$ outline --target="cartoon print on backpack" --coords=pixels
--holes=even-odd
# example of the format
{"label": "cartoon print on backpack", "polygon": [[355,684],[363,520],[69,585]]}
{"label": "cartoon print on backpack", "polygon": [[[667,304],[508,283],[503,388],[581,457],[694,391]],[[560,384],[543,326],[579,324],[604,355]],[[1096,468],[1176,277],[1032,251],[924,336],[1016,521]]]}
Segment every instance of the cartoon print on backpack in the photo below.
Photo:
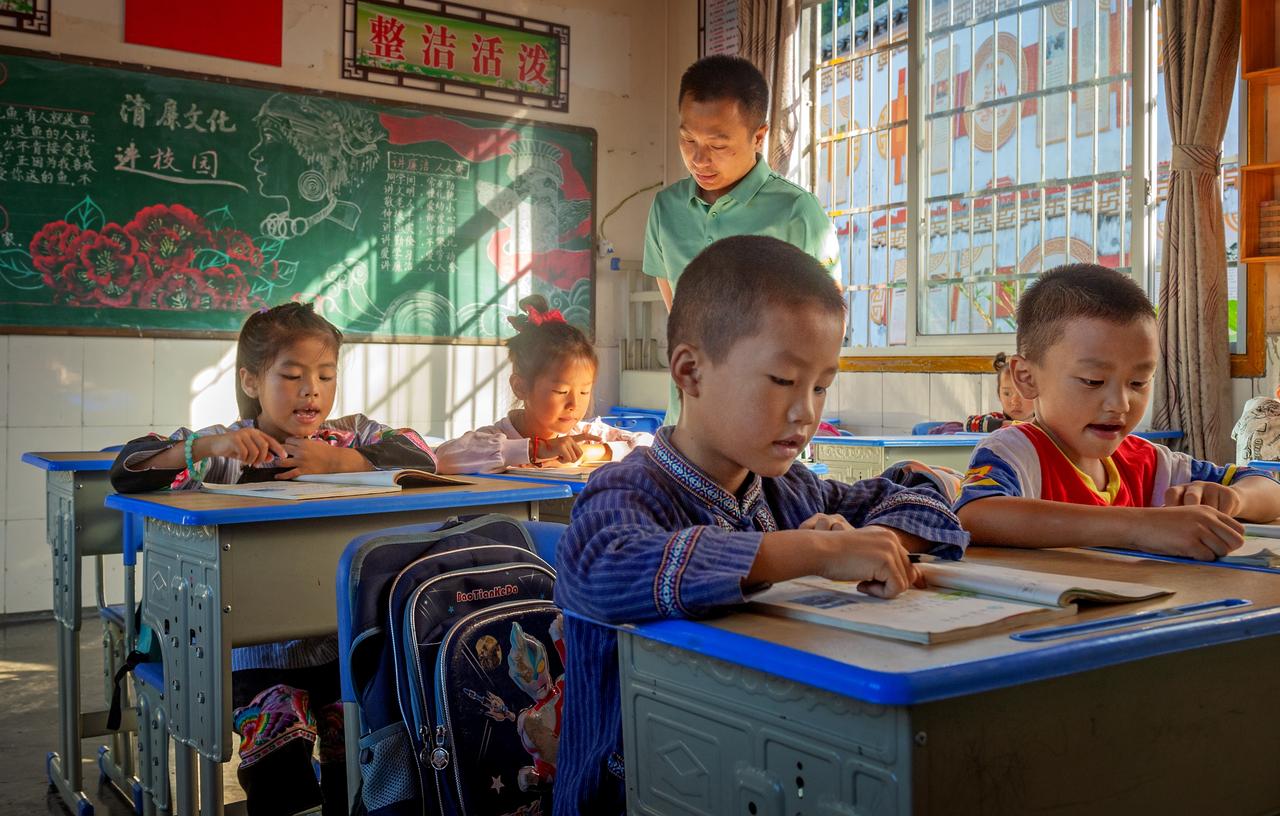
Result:
{"label": "cartoon print on backpack", "polygon": [[[533,765],[520,768],[517,781],[521,791],[541,790],[550,787],[554,780],[561,721],[560,715],[564,682],[563,673],[553,681],[548,664],[546,646],[536,638],[526,634],[518,622],[513,622],[510,631],[510,645],[507,659],[508,673],[511,679],[533,702],[517,714],[511,710],[499,696],[488,692],[484,701],[486,715],[497,721],[514,721],[523,746],[533,760]],[[550,625],[548,631],[563,666],[564,648],[562,635],[563,619],[558,614]]]}

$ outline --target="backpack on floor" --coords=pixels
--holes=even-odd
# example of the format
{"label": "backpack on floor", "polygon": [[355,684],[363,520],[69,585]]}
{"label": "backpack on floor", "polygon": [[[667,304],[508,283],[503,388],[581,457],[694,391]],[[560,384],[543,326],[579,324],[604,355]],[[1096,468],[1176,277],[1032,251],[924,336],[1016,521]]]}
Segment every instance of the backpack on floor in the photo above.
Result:
{"label": "backpack on floor", "polygon": [[548,815],[558,745],[563,666],[559,612],[552,602],[555,571],[538,556],[524,526],[506,516],[488,515],[428,530],[400,527],[353,541],[360,564],[352,566],[352,645],[346,660],[360,715],[359,765],[361,774],[360,801],[371,816],[494,814]]}

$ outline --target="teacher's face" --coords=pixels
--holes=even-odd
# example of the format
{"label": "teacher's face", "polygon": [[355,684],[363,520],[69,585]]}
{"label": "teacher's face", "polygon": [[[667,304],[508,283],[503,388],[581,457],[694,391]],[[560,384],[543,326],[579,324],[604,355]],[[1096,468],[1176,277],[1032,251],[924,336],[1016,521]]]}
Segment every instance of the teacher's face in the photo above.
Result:
{"label": "teacher's face", "polygon": [[680,102],[679,142],[684,164],[708,201],[712,202],[731,190],[753,167],[767,129],[763,124],[753,130],[744,118],[741,103],[732,99],[717,99],[697,101],[686,95]]}

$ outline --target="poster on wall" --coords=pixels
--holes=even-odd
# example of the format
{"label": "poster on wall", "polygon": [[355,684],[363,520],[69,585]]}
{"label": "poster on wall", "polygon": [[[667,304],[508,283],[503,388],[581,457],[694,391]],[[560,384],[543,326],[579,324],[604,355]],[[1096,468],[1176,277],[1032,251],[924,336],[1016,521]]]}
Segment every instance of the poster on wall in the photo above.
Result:
{"label": "poster on wall", "polygon": [[428,10],[401,0],[344,0],[342,78],[428,90],[567,112],[569,101],[569,28],[564,25],[447,2],[433,4],[439,10]]}
{"label": "poster on wall", "polygon": [[137,0],[125,0],[125,42],[276,66],[282,65],[282,0]]}
{"label": "poster on wall", "polygon": [[51,34],[51,14],[50,5],[53,0],[0,0],[0,30],[9,30],[48,36]]}
{"label": "poster on wall", "polygon": [[700,57],[716,55],[726,55],[735,56],[739,54],[740,45],[738,0],[704,0],[701,4],[700,27]]}

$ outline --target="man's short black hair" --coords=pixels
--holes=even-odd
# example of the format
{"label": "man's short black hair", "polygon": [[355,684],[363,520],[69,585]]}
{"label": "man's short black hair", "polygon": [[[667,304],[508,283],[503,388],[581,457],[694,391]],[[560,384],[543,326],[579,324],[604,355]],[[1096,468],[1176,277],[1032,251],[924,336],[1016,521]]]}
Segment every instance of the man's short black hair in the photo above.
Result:
{"label": "man's short black hair", "polygon": [[1155,309],[1142,289],[1130,276],[1098,264],[1076,263],[1053,268],[1028,287],[1020,299],[1017,309],[1017,347],[1019,354],[1032,361],[1041,361],[1046,352],[1062,335],[1068,322],[1073,320],[1095,318],[1119,325],[1128,325],[1139,319],[1155,319]]}
{"label": "man's short black hair", "polygon": [[813,304],[843,320],[845,306],[844,299],[827,269],[804,251],[788,243],[771,237],[742,235],[724,238],[708,246],[689,263],[679,278],[668,323],[668,348],[673,350],[683,342],[702,348],[714,363],[722,362],[737,341],[756,333],[767,310]]}
{"label": "man's short black hair", "polygon": [[703,102],[725,99],[737,101],[741,107],[743,118],[749,130],[753,132],[765,123],[768,110],[768,85],[760,71],[746,58],[724,55],[713,55],[698,60],[687,69],[681,79],[677,101],[678,107],[688,93],[694,101]]}

